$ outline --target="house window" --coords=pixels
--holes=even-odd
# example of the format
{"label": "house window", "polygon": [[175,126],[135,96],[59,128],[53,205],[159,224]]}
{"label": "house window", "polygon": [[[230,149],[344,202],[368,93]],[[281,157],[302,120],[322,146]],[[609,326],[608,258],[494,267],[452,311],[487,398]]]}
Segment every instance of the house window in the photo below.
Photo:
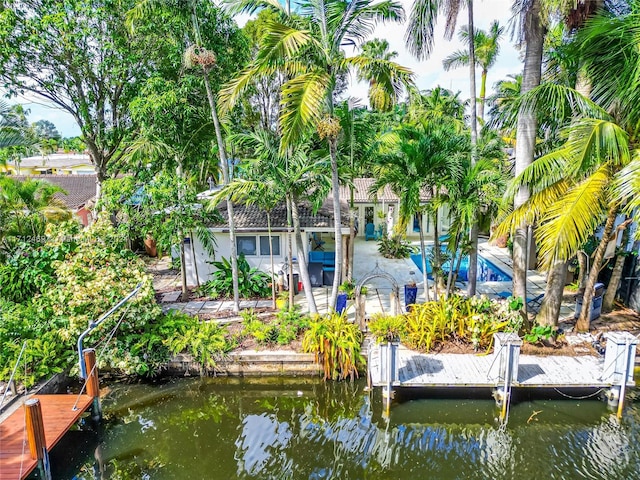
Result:
{"label": "house window", "polygon": [[237,236],[236,239],[237,253],[240,254],[255,256],[257,253],[256,236]]}
{"label": "house window", "polygon": [[[260,255],[265,256],[270,256],[269,247],[269,236],[260,236]],[[280,255],[280,236],[271,236],[271,243],[272,253],[275,257]]]}

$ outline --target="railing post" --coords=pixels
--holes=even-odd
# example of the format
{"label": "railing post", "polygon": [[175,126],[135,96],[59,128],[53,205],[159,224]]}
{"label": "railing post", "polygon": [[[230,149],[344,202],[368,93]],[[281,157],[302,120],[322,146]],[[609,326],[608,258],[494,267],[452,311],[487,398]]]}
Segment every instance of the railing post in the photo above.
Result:
{"label": "railing post", "polygon": [[92,416],[95,421],[100,420],[102,416],[101,404],[100,403],[99,384],[98,369],[96,361],[96,354],[95,349],[86,349],[82,352],[87,370],[87,377],[86,382],[87,394],[93,398],[92,409]]}
{"label": "railing post", "polygon": [[49,455],[47,450],[46,443],[42,412],[40,401],[36,398],[31,398],[25,402],[25,418],[27,435],[30,453],[33,460],[37,460],[37,464],[40,471],[40,475],[46,480],[51,480],[52,478],[50,470]]}

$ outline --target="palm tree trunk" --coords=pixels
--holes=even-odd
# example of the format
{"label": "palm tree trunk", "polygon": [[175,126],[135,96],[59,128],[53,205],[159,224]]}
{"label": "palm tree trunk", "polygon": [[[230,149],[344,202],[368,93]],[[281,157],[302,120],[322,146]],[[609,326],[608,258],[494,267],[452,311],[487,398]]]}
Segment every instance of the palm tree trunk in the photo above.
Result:
{"label": "palm tree trunk", "polygon": [[184,239],[181,235],[180,250],[181,274],[181,286],[182,290],[181,299],[185,303],[188,299],[187,279],[186,272],[185,251],[184,246]]}
{"label": "palm tree trunk", "polygon": [[333,203],[334,220],[335,252],[335,269],[329,305],[334,307],[336,300],[339,286],[342,281],[342,265],[343,259],[341,229],[341,219],[340,196],[339,181],[337,159],[337,139],[333,138],[328,138],[331,167]]}
{"label": "palm tree trunk", "polygon": [[289,291],[289,310],[292,310],[294,306],[294,290],[292,287],[294,281],[293,264],[293,236],[292,229],[293,231],[292,222],[292,201],[289,195],[286,196],[287,215],[288,237],[288,279]]}
{"label": "palm tree trunk", "polygon": [[602,237],[595,253],[594,258],[586,285],[583,298],[582,309],[576,325],[576,330],[580,332],[588,332],[590,328],[590,321],[591,305],[594,291],[594,286],[597,280],[604,254],[611,235],[618,210],[618,205],[612,205],[609,210],[606,221]]}
{"label": "palm tree trunk", "polygon": [[619,254],[616,258],[611,277],[604,296],[602,306],[602,311],[606,313],[612,311],[615,298],[621,280],[626,257],[625,255]]}
{"label": "palm tree trunk", "polygon": [[190,236],[190,241],[192,257],[194,271],[196,282],[195,282],[197,287],[200,288],[200,283],[198,269],[197,265],[197,261],[194,242],[195,240],[194,233],[192,230]]}
{"label": "palm tree trunk", "polygon": [[[449,272],[448,276],[446,292],[446,298],[448,299],[452,293],[454,282],[454,261],[456,260],[455,253],[453,258],[452,258]],[[460,239],[460,234],[457,234],[454,240],[454,251],[457,252]]]}
{"label": "palm tree trunk", "polygon": [[589,257],[587,253],[581,250],[577,253],[579,268],[578,288],[581,289],[585,288],[588,275],[588,261]]}
{"label": "palm tree trunk", "polygon": [[[470,117],[471,127],[471,157],[472,165],[476,164],[477,156],[477,112],[475,66],[474,21],[473,0],[469,0],[467,5],[468,11],[469,49],[470,87],[471,113]],[[475,217],[470,229],[470,245],[468,271],[467,293],[469,297],[476,295],[477,274],[477,254],[478,238],[477,211]]]}
{"label": "palm tree trunk", "polygon": [[565,283],[567,267],[567,262],[563,260],[558,260],[554,262],[547,279],[547,283],[544,296],[539,313],[536,318],[537,323],[541,325],[549,325],[554,327],[558,325],[560,311]]}
{"label": "palm tree trunk", "polygon": [[481,82],[479,95],[478,108],[478,116],[481,121],[484,122],[484,110],[486,94],[486,90],[487,70],[483,68],[481,75]]}
{"label": "palm tree trunk", "polygon": [[[357,212],[354,208],[354,190],[353,186],[349,186],[350,194],[350,231],[348,247],[347,251],[348,263],[347,280],[353,280],[354,258],[354,248],[356,232],[355,231],[355,224]],[[352,154],[353,157],[353,151]]]}
{"label": "palm tree trunk", "polygon": [[[225,147],[220,124],[217,113],[217,108],[214,95],[210,84],[207,70],[203,66],[203,76],[212,118],[215,130],[220,162],[220,166],[223,176],[223,184],[228,185],[230,181],[229,168]],[[233,300],[234,302],[233,311],[237,313],[239,310],[239,286],[237,256],[237,250],[235,234],[235,228],[233,204],[229,196],[226,198],[229,226],[230,250],[232,273]]]}
{"label": "palm tree trunk", "polygon": [[[436,272],[439,272],[441,268],[440,252],[439,229],[438,227],[439,221],[438,207],[434,208],[434,258],[434,265],[431,265],[432,269],[432,273],[434,284],[434,300],[438,301],[438,296],[439,274]],[[436,191],[434,187],[434,196]]]}
{"label": "palm tree trunk", "polygon": [[271,269],[271,275],[272,279],[271,284],[272,288],[272,292],[273,308],[276,309],[277,307],[276,286],[275,275],[276,273],[274,269],[274,261],[272,247],[272,237],[271,222],[270,211],[268,210],[266,211],[268,228],[269,248],[269,252]]}
{"label": "palm tree trunk", "polygon": [[[317,309],[308,270],[307,260],[304,249],[300,227],[300,223],[299,214],[296,202],[292,198],[292,216],[295,234],[299,272],[303,284],[305,296],[308,304],[310,314],[317,314]],[[293,290],[294,286],[290,284],[289,288]]]}
{"label": "palm tree trunk", "polygon": [[429,289],[427,268],[426,249],[423,227],[422,212],[418,212],[419,226],[420,244],[421,256],[422,270],[424,293],[424,297],[426,303],[430,300],[429,295]]}
{"label": "palm tree trunk", "polygon": [[[543,48],[545,32],[541,19],[541,9],[540,0],[533,0],[527,12],[525,38],[526,45],[521,93],[526,93],[540,84]],[[515,176],[517,176],[533,162],[534,157],[537,126],[537,119],[534,111],[522,108],[518,114],[516,140],[515,163]],[[513,239],[513,290],[514,296],[526,299],[526,283],[528,251],[528,226],[523,224],[518,226]],[[527,202],[529,196],[529,188],[521,187],[514,200],[514,209]],[[526,312],[526,300],[523,308]]]}

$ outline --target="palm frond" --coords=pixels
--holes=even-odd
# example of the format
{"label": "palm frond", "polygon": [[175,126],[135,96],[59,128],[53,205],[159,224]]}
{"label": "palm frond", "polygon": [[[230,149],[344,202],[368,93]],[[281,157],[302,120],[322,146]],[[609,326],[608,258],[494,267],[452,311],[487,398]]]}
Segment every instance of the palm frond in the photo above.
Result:
{"label": "palm frond", "polygon": [[321,118],[323,110],[323,104],[326,100],[327,91],[330,81],[329,75],[325,71],[317,70],[296,76],[284,84],[282,90],[280,122],[283,134],[281,147],[286,148],[302,137],[305,131],[317,122]]}
{"label": "palm frond", "polygon": [[600,224],[605,214],[609,201],[608,190],[612,181],[611,164],[605,163],[595,172],[583,181],[573,186],[559,199],[545,209],[536,233],[536,237],[541,259],[545,267],[550,266],[554,260],[568,260],[577,252]]}
{"label": "palm frond", "polygon": [[223,0],[223,8],[231,15],[242,13],[254,14],[260,10],[268,8],[286,14],[286,12],[282,4],[276,0]]}
{"label": "palm frond", "polygon": [[405,36],[405,42],[410,53],[419,59],[427,59],[432,50],[434,41],[434,29],[438,14],[439,5],[437,0],[415,0],[410,11],[409,19]]}
{"label": "palm frond", "polygon": [[469,55],[468,51],[462,50],[458,50],[447,56],[443,61],[443,67],[445,71],[462,67],[469,65]]}

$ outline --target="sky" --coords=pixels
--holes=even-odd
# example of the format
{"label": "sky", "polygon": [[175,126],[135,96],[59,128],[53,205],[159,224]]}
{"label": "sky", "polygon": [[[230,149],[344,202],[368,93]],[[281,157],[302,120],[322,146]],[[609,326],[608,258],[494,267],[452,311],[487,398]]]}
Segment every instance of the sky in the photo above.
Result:
{"label": "sky", "polygon": [[[422,90],[439,86],[461,92],[461,98],[469,98],[469,83],[468,68],[464,67],[445,72],[442,66],[442,60],[452,52],[464,48],[457,38],[457,33],[451,41],[443,40],[444,24],[440,21],[436,28],[434,48],[429,59],[425,61],[416,60],[404,47],[405,24],[383,24],[377,26],[371,38],[387,39],[391,50],[399,53],[395,60],[402,65],[411,69],[414,73],[417,86]],[[510,74],[521,73],[522,63],[510,37],[510,25],[512,0],[481,0],[474,3],[474,20],[476,28],[488,29],[491,22],[496,19],[506,28],[501,44],[500,54],[494,67],[489,71],[487,83],[489,95],[494,82],[504,79]],[[71,116],[46,101],[36,99],[32,96],[26,97],[14,97],[9,103],[21,103],[30,110],[29,121],[33,122],[43,119],[53,122],[63,137],[75,136],[80,134],[79,128]],[[362,99],[361,104],[367,105],[367,83],[359,82],[353,76],[348,90],[345,95]],[[408,17],[413,0],[400,0]],[[466,24],[467,14],[464,10],[459,16],[458,27]],[[236,19],[241,27],[246,22],[248,17],[240,16]],[[477,79],[479,91],[479,71]]]}

